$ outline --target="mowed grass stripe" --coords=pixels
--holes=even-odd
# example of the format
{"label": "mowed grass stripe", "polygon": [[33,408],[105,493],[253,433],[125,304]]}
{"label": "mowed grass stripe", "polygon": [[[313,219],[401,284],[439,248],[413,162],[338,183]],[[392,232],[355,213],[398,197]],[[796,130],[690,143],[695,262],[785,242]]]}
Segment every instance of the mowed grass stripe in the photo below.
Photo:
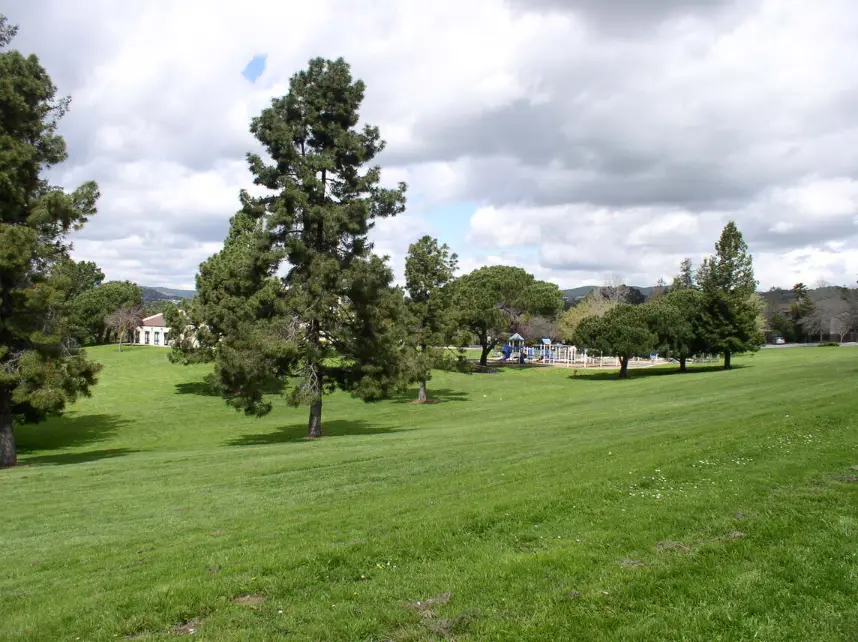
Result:
{"label": "mowed grass stripe", "polygon": [[[245,418],[202,390],[206,367],[173,367],[158,350],[92,351],[106,366],[93,398],[81,401],[65,418],[20,430],[21,459],[34,465],[3,472],[4,520],[0,535],[8,543],[0,576],[1,635],[16,639],[113,639],[116,634],[152,640],[193,619],[196,637],[219,640],[322,639],[742,639],[848,639],[856,630],[856,485],[834,478],[858,463],[854,390],[858,352],[850,348],[767,351],[739,360],[735,371],[666,375],[640,370],[630,382],[602,379],[606,374],[559,368],[506,369],[495,375],[436,374],[429,386],[443,402],[418,408],[402,399],[368,405],[338,394],[326,400],[324,415],[333,436],[312,443],[300,440],[307,411],[282,405],[264,419]],[[432,607],[432,619],[402,604],[451,592],[448,602]],[[266,597],[251,606],[231,601],[242,593]]]}

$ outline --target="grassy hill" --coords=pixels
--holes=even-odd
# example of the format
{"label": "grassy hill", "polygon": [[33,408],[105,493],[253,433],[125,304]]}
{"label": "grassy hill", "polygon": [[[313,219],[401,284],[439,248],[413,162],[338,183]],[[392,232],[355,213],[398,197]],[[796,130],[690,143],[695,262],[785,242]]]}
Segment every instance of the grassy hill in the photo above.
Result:
{"label": "grassy hill", "polygon": [[0,523],[0,638],[11,640],[154,640],[187,633],[204,640],[841,640],[858,638],[855,535],[858,525],[858,397],[854,394],[858,349],[767,350],[741,360],[731,372],[704,370],[681,376],[659,369],[636,371],[629,382],[557,368],[506,369],[495,375],[435,374],[429,389],[441,403],[416,407],[407,396],[369,406],[338,393],[324,403],[326,439],[304,441],[306,410],[277,405],[272,415],[256,420],[231,411],[201,383],[208,368],[169,365],[164,350],[140,347],[118,353],[112,347],[91,350],[106,367],[93,397],[79,402],[66,417],[18,430],[22,467],[0,472],[4,518]]}

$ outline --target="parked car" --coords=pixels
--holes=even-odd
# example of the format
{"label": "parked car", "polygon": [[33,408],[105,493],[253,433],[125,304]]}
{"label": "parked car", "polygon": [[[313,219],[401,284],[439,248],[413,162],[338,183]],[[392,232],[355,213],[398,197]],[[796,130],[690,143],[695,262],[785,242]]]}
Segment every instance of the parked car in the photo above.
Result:
{"label": "parked car", "polygon": [[773,344],[778,345],[782,345],[786,343],[784,338],[779,336],[775,336],[777,337],[773,337]]}

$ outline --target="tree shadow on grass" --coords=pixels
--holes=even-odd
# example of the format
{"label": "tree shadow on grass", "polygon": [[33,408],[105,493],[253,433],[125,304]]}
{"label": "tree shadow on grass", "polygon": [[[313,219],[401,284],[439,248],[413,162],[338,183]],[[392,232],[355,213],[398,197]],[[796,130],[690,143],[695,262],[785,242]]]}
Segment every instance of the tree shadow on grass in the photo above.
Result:
{"label": "tree shadow on grass", "polygon": [[[177,394],[188,394],[201,396],[220,397],[221,395],[220,391],[212,378],[207,377],[201,381],[180,383],[176,384],[175,388]],[[264,387],[263,394],[279,394],[283,392],[285,383],[282,381],[273,381]]]}
{"label": "tree shadow on grass", "polygon": [[[433,388],[430,381],[427,390],[430,403],[437,403],[460,402],[470,401],[470,395],[464,392],[450,389],[440,388]],[[418,392],[418,388],[414,387],[405,392],[393,395],[390,399],[393,403],[404,404],[416,403]]]}
{"label": "tree shadow on grass", "polygon": [[[680,376],[721,372],[725,372],[723,365],[711,365],[707,366],[690,366],[687,372],[681,372],[678,367],[666,367],[630,368],[627,380],[650,377],[673,376]],[[590,368],[578,368],[578,375],[570,375],[569,378],[577,382],[623,381],[618,376],[618,367],[601,371]],[[748,364],[732,365],[731,371],[752,367]]]}
{"label": "tree shadow on grass", "polygon": [[523,370],[535,368],[546,367],[550,365],[537,362],[526,362],[522,365],[516,361],[493,361],[489,360],[486,366],[482,366],[477,362],[473,362],[474,374],[495,374],[503,370]]}
{"label": "tree shadow on grass", "polygon": [[116,435],[117,431],[129,422],[117,415],[95,414],[91,415],[53,417],[44,422],[36,424],[28,424],[17,427],[15,432],[18,451],[23,453],[79,447],[106,440]]}
{"label": "tree shadow on grass", "polygon": [[[248,446],[267,445],[291,442],[302,442],[315,441],[307,438],[307,424],[303,423],[281,428],[267,434],[250,434],[240,436],[225,443],[230,446]],[[323,438],[366,435],[377,435],[398,432],[398,429],[384,426],[378,426],[362,420],[339,420],[325,421],[323,418],[322,431]]]}
{"label": "tree shadow on grass", "polygon": [[90,462],[119,457],[139,452],[138,450],[125,448],[115,448],[113,449],[106,449],[80,452],[62,453],[51,455],[42,455],[31,457],[24,456],[19,462],[19,465],[61,465],[83,463]]}
{"label": "tree shadow on grass", "polygon": [[176,393],[184,395],[189,394],[203,396],[219,397],[220,394],[212,385],[205,381],[197,381],[195,382],[179,383],[175,385]]}
{"label": "tree shadow on grass", "polygon": [[80,452],[68,452],[50,453],[54,451],[81,447],[108,440],[115,436],[120,429],[129,422],[116,415],[99,414],[95,415],[67,416],[54,417],[40,424],[29,424],[17,427],[15,433],[18,453],[21,457],[21,464],[59,464],[78,463],[122,456],[136,451],[124,448],[104,449]]}

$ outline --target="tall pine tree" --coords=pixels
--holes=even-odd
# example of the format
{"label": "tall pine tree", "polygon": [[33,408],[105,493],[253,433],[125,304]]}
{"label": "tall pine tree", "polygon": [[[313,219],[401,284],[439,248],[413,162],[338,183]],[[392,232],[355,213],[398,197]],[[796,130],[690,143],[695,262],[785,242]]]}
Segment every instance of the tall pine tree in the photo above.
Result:
{"label": "tall pine tree", "polygon": [[681,262],[679,275],[674,277],[670,290],[689,289],[694,287],[694,273],[691,258],[687,257]]}
{"label": "tall pine tree", "polygon": [[725,227],[715,247],[715,254],[704,260],[696,275],[697,282],[702,292],[701,313],[699,320],[699,337],[711,350],[723,353],[725,369],[730,369],[732,362],[732,354],[758,350],[764,341],[759,321],[760,309],[755,292],[757,285],[754,275],[752,260],[743,237],[734,222],[730,221]]}
{"label": "tall pine tree", "polygon": [[383,259],[373,254],[368,235],[375,219],[393,216],[404,210],[405,184],[389,190],[380,186],[380,168],[369,165],[385,146],[376,127],[357,128],[365,87],[363,81],[354,81],[346,61],[317,59],[291,78],[289,92],[252,120],[251,130],[270,158],[247,155],[255,184],[267,190],[262,197],[241,193],[242,211],[233,219],[230,237],[222,255],[202,270],[197,324],[217,339],[214,349],[216,379],[224,396],[236,408],[261,416],[271,410],[264,394],[289,382],[288,399],[293,405],[309,404],[308,437],[322,435],[322,395],[340,387],[365,400],[381,399],[404,382],[403,349],[403,292],[392,286],[393,274]]}
{"label": "tall pine tree", "polygon": [[70,339],[68,301],[75,284],[68,271],[68,232],[81,227],[94,212],[99,190],[95,183],[86,183],[70,194],[47,183],[41,173],[66,159],[65,140],[56,133],[58,121],[68,108],[68,99],[56,99],[56,88],[35,55],[26,56],[7,48],[17,31],[0,15],[0,467],[14,466],[17,461],[13,424],[39,421],[60,411],[80,394],[88,394],[98,369]]}
{"label": "tall pine tree", "polygon": [[437,240],[427,235],[410,245],[405,264],[406,289],[408,296],[408,307],[413,326],[410,338],[417,349],[416,364],[417,378],[419,383],[418,402],[423,403],[428,402],[427,385],[433,366],[438,365],[442,358],[437,348],[444,345],[451,331],[452,319],[450,312],[451,297],[444,287],[452,281],[458,264],[456,253],[451,253],[447,244],[439,245]]}

